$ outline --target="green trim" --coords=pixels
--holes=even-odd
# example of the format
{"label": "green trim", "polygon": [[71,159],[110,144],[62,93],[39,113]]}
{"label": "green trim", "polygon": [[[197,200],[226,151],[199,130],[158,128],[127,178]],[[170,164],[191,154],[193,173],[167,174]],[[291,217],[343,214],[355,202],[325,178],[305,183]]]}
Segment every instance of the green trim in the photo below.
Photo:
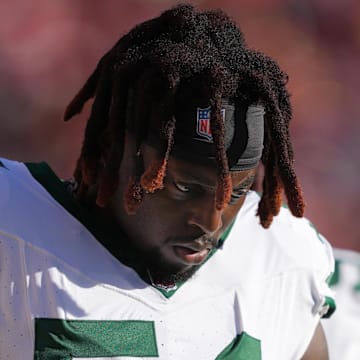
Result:
{"label": "green trim", "polygon": [[159,291],[162,295],[168,299],[173,295],[174,295],[177,290],[185,283],[183,282],[178,282],[173,288],[169,289],[167,289],[161,288],[153,284],[151,284],[152,287]]}
{"label": "green trim", "polygon": [[335,265],[334,272],[330,274],[326,281],[329,286],[332,287],[339,283],[340,279],[340,267],[341,261],[339,260],[335,260]]}
{"label": "green trim", "polygon": [[227,228],[221,236],[219,241],[218,248],[221,247],[227,238],[231,231],[235,222],[235,219]]}
{"label": "green trim", "polygon": [[321,318],[329,318],[335,312],[336,308],[336,304],[333,298],[326,296],[325,297],[325,301],[323,305],[321,311],[320,309],[320,314]]}
{"label": "green trim", "polygon": [[353,291],[356,292],[360,292],[360,281],[353,286]]}
{"label": "green trim", "polygon": [[239,335],[237,335],[233,341],[217,356],[215,360],[261,360],[261,341],[253,337],[244,332]]}
{"label": "green trim", "polygon": [[321,243],[324,243],[324,241],[317,229],[312,222],[307,219],[310,226],[315,231],[317,236]]}
{"label": "green trim", "polygon": [[52,360],[57,359],[70,360],[74,358],[105,357],[127,356],[136,357],[158,357],[158,351],[154,323],[153,321],[106,321],[84,320],[71,320],[40,318],[35,318],[35,347],[34,360]]}

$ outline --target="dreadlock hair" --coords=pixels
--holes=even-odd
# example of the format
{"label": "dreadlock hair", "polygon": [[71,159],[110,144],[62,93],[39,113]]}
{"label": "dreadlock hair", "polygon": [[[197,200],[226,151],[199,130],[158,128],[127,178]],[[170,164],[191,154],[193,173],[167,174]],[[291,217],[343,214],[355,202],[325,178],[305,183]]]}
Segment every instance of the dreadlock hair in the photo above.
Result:
{"label": "dreadlock hair", "polygon": [[[96,204],[104,207],[117,189],[120,164],[123,156],[125,131],[129,127],[134,129],[137,145],[141,145],[154,121],[161,140],[160,161],[152,164],[132,181],[125,196],[125,206],[131,214],[141,202],[144,192],[152,192],[162,188],[168,160],[173,145],[177,119],[173,116],[179,93],[184,84],[195,84],[211,107],[210,124],[216,153],[217,175],[216,207],[221,210],[229,200],[232,189],[231,180],[224,142],[224,127],[221,115],[221,99],[230,98],[246,107],[252,104],[260,104],[265,107],[264,146],[261,160],[264,166],[261,200],[257,211],[263,228],[270,227],[273,217],[279,213],[284,189],[290,211],[297,217],[303,216],[304,204],[302,192],[294,168],[294,157],[289,135],[289,122],[293,114],[286,85],[288,78],[273,59],[247,46],[241,31],[227,15],[219,10],[202,12],[187,4],[182,4],[164,12],[158,17],[138,25],[118,41],[112,49],[105,54],[90,77],[66,109],[64,119],[68,120],[81,111],[88,99],[95,98],[86,127],[81,153],[74,175],[80,186],[77,195],[81,201],[91,185],[97,184]],[[156,108],[155,121],[150,115]]]}

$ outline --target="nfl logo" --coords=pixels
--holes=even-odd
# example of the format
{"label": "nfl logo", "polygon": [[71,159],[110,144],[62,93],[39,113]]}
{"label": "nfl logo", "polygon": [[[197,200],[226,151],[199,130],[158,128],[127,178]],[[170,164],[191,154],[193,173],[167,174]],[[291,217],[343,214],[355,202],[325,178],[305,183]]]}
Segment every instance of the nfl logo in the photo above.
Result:
{"label": "nfl logo", "polygon": [[[214,141],[213,140],[210,125],[210,107],[203,109],[201,108],[197,108],[197,121],[196,132],[201,138],[205,139],[210,142]],[[221,109],[221,115],[224,122],[225,116],[225,109]]]}

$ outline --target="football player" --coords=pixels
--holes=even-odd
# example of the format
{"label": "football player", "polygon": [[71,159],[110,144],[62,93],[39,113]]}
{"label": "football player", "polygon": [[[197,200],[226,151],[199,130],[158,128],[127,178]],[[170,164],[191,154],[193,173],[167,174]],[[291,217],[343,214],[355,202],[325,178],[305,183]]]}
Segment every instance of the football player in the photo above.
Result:
{"label": "football player", "polygon": [[[327,350],[320,318],[331,314],[335,305],[326,281],[333,270],[333,259],[330,246],[303,217],[304,199],[294,168],[294,156],[289,135],[289,124],[292,114],[286,83],[287,76],[273,59],[248,47],[238,26],[223,11],[199,11],[189,5],[179,5],[137,26],[124,36],[102,58],[94,71],[65,111],[65,121],[80,113],[87,100],[94,99],[73,181],[61,181],[46,164],[24,164],[3,159],[0,166],[0,339],[1,359],[143,358],[176,359],[263,359],[270,360],[327,359]],[[261,195],[250,190],[260,163],[265,167]],[[282,207],[282,192],[286,195],[288,207]]]}

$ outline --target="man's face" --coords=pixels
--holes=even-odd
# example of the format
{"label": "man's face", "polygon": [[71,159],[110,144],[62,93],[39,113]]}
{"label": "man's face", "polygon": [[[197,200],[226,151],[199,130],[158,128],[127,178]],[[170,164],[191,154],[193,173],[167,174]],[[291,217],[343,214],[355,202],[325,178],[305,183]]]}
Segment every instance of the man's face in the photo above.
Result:
{"label": "man's face", "polygon": [[[216,169],[195,164],[172,157],[169,160],[163,189],[159,190],[152,194],[145,194],[142,202],[135,215],[128,215],[124,208],[123,195],[129,179],[134,172],[136,150],[129,134],[126,138],[123,162],[120,169],[120,181],[118,190],[111,204],[111,208],[116,220],[128,236],[132,246],[136,248],[150,272],[156,274],[157,278],[167,281],[172,278],[186,278],[190,276],[196,267],[206,259],[210,251],[216,246],[221,235],[234,219],[245,199],[244,195],[254,180],[255,170],[231,172],[233,190],[231,202],[222,210],[217,210],[215,206],[215,195],[217,180]],[[145,170],[157,157],[157,150],[147,145],[142,145],[141,150]]]}

